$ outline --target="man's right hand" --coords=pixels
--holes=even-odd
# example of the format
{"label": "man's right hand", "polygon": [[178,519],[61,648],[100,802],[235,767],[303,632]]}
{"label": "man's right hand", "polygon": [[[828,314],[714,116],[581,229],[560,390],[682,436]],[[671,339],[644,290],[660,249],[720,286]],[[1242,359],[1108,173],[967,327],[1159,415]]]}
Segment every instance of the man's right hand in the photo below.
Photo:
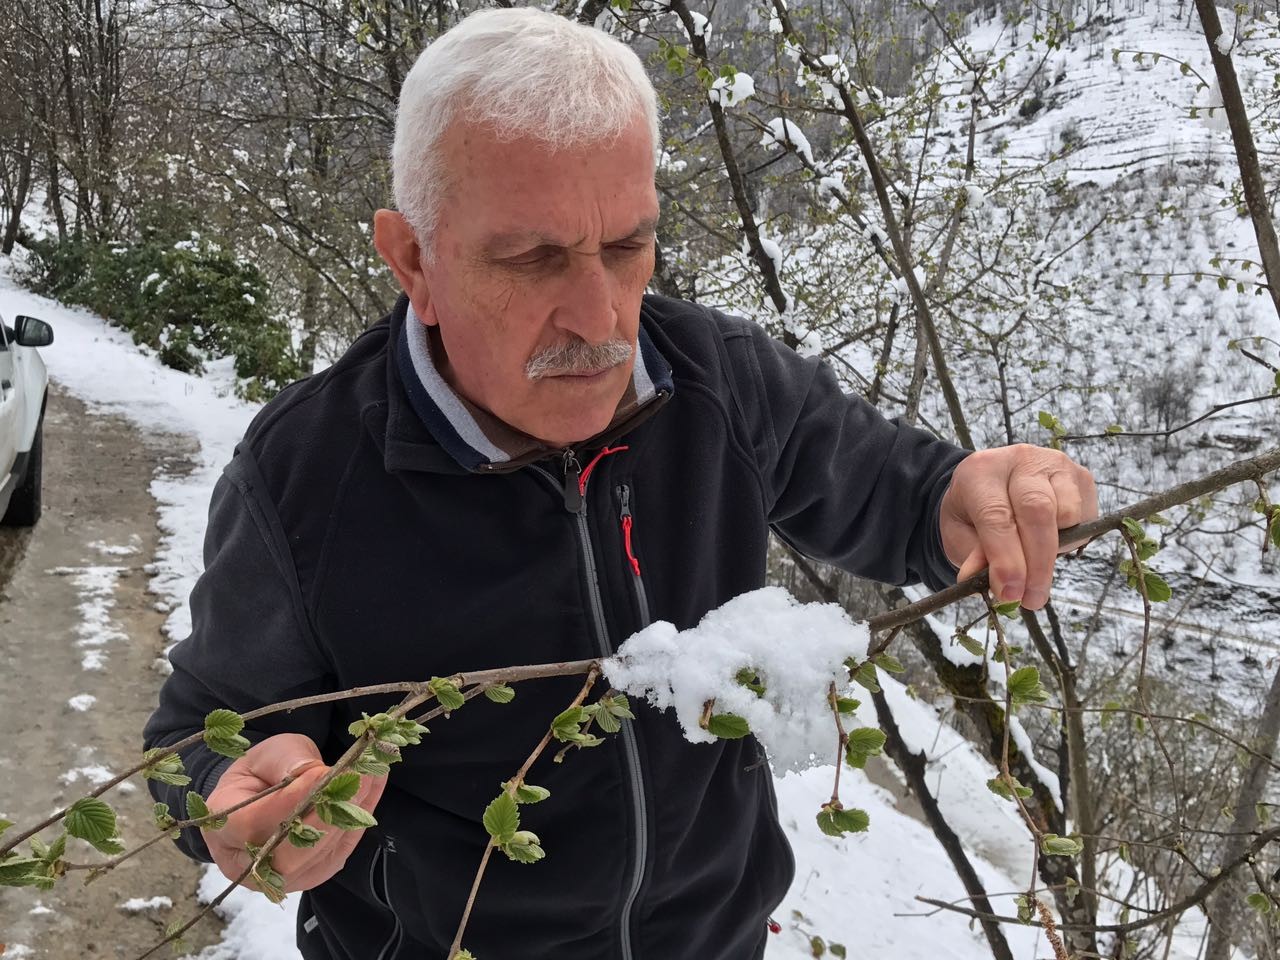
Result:
{"label": "man's right hand", "polygon": [[[292,775],[297,778],[287,786],[229,815],[227,824],[219,830],[201,830],[215,863],[230,880],[238,877],[252,862],[245,843],[263,844],[312,790],[318,781],[330,771],[313,740],[303,735],[287,733],[275,735],[253,746],[224,772],[207,800],[210,811],[215,813],[241,802]],[[314,812],[309,812],[302,821],[324,832],[324,836],[311,848],[297,848],[286,840],[274,849],[271,863],[284,880],[286,893],[316,887],[339,871],[363,835],[364,830],[343,830],[321,822]],[[382,795],[387,778],[364,775],[353,802],[371,812]],[[250,879],[245,885],[256,888]]]}

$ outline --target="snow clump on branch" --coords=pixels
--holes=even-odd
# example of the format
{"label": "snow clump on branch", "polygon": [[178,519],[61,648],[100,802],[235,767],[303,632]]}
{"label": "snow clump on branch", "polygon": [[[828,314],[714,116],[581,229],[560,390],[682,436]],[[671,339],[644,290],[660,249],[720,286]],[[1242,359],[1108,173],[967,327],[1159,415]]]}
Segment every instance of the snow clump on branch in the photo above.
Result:
{"label": "snow clump on branch", "polygon": [[812,167],[818,168],[810,143],[797,124],[786,118],[774,118],[768,122],[760,143],[765,149],[779,147],[783,149],[792,148]]}
{"label": "snow clump on branch", "polygon": [[736,106],[754,95],[755,91],[754,81],[750,74],[738,70],[732,78],[720,77],[714,81],[708,93],[711,103],[718,103],[725,107]]}
{"label": "snow clump on branch", "polygon": [[[837,734],[827,693],[834,682],[838,696],[848,696],[849,680],[845,659],[865,659],[870,637],[866,624],[855,624],[837,604],[801,604],[779,587],[767,587],[739,596],[707,614],[697,626],[680,632],[669,622],[659,621],[629,638],[602,667],[612,686],[633,696],[643,696],[658,709],[673,709],[688,741],[696,743],[713,743],[718,738],[704,728],[706,704],[712,700],[711,714],[740,716],[765,747],[776,770],[797,770],[832,761]],[[759,681],[748,686],[739,675],[746,671]]]}

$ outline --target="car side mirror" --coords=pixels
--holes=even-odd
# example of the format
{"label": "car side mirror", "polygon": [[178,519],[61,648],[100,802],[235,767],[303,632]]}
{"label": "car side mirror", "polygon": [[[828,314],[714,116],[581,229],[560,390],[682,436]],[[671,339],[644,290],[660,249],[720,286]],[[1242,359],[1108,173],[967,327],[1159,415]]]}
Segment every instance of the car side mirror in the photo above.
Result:
{"label": "car side mirror", "polygon": [[18,345],[26,347],[45,347],[53,344],[54,336],[52,328],[48,323],[29,316],[18,316],[15,321],[15,341]]}

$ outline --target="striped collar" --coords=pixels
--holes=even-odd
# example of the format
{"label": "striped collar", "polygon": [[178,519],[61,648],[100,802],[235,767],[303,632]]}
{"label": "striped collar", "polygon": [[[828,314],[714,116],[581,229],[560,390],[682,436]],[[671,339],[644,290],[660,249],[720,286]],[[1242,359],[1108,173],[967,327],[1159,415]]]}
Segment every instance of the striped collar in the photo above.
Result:
{"label": "striped collar", "polygon": [[[520,431],[458,394],[442,377],[433,358],[433,344],[427,328],[409,305],[395,349],[397,366],[410,404],[427,429],[461,467],[472,472],[512,469],[561,451]],[[653,411],[673,392],[672,371],[641,326],[638,333],[638,349],[631,380],[608,427],[599,436],[580,445],[585,450],[612,440]]]}

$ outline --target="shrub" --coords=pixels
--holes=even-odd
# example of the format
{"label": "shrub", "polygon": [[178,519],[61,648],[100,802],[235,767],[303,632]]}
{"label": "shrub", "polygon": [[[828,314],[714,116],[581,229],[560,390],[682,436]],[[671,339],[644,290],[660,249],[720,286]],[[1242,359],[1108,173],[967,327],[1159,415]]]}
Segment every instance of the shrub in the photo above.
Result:
{"label": "shrub", "polygon": [[61,244],[42,240],[32,245],[32,266],[26,281],[39,292],[88,307],[131,332],[135,341],[153,348],[164,364],[184,372],[201,373],[207,359],[233,355],[241,394],[250,399],[263,399],[304,374],[287,326],[269,313],[269,289],[260,271],[209,240],[197,236],[173,242],[171,238],[154,235],[135,243],[71,241]]}

